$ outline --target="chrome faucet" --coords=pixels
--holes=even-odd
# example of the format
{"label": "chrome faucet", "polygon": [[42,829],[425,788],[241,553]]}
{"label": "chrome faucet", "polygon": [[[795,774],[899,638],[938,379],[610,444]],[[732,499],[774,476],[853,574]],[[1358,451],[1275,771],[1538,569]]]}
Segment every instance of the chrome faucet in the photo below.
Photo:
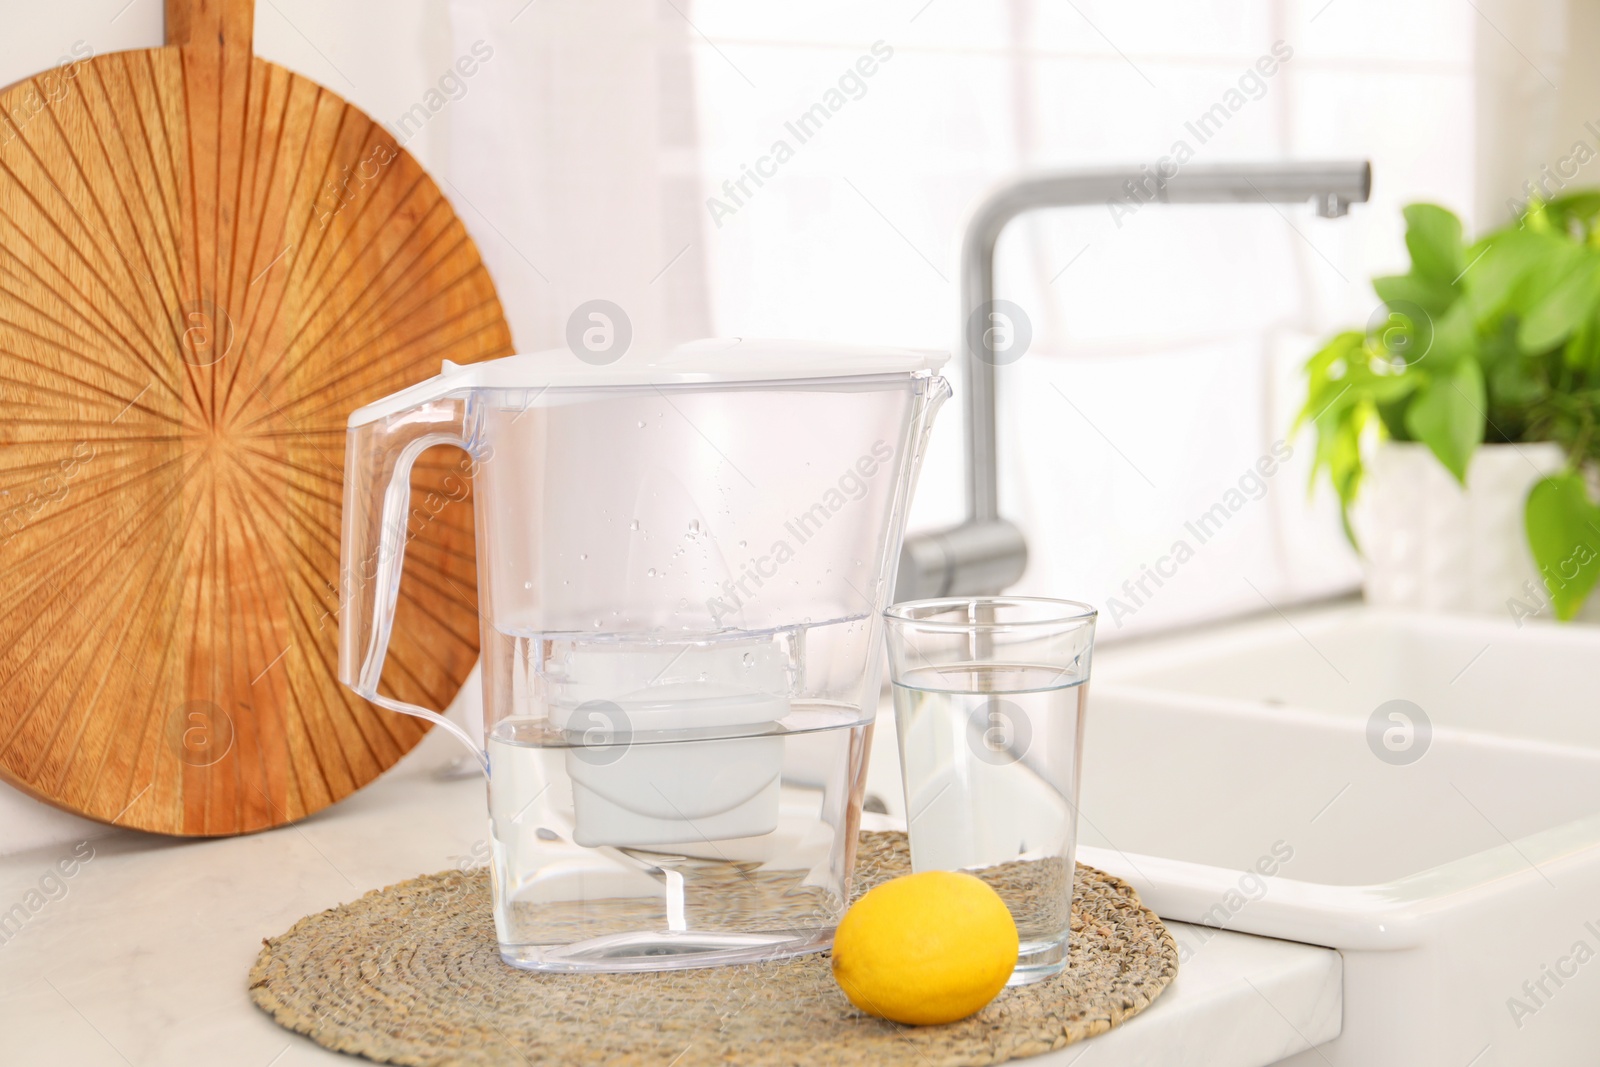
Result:
{"label": "chrome faucet", "polygon": [[994,251],[1001,232],[1017,216],[1040,208],[1079,206],[1126,200],[1148,203],[1314,203],[1319,216],[1342,217],[1352,202],[1366,202],[1370,194],[1371,170],[1368,161],[1195,165],[1168,176],[1149,167],[1062,171],[1022,177],[999,186],[980,203],[968,221],[961,252],[960,332],[966,407],[967,519],[955,527],[905,538],[894,597],[900,601],[947,595],[993,594],[1020,580],[1027,564],[1027,545],[1021,530],[999,515],[996,439],[995,361],[974,353],[968,326],[974,315],[994,300]]}

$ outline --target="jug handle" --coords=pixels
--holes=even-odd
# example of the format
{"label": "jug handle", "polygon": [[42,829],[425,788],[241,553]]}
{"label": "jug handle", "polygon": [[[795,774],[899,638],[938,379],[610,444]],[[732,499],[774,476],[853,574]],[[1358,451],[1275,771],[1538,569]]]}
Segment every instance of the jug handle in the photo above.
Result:
{"label": "jug handle", "polygon": [[[477,459],[466,432],[467,402],[460,396],[437,395],[422,397],[409,407],[388,411],[371,421],[357,422],[365,410],[356,413],[347,431],[341,555],[339,678],[358,695],[387,710],[422,718],[446,730],[469,748],[487,774],[487,755],[467,732],[438,712],[382,695],[378,690],[392,631],[405,554],[412,467],[418,455],[437,445],[454,445]],[[447,383],[436,378],[426,385]],[[414,389],[404,399],[415,399]]]}

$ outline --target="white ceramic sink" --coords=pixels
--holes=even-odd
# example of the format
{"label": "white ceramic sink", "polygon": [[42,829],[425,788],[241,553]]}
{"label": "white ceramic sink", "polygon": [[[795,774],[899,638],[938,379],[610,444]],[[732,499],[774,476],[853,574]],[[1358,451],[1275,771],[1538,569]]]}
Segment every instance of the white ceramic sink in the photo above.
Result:
{"label": "white ceramic sink", "polygon": [[[1593,1064],[1600,1051],[1600,629],[1387,613],[1343,608],[1223,628],[1211,633],[1107,650],[1096,667],[1084,764],[1079,858],[1125,877],[1163,917],[1338,948],[1345,955],[1344,1026],[1339,1040],[1289,1063],[1470,1067]],[[1203,935],[1181,948],[1186,957],[1206,951]]]}

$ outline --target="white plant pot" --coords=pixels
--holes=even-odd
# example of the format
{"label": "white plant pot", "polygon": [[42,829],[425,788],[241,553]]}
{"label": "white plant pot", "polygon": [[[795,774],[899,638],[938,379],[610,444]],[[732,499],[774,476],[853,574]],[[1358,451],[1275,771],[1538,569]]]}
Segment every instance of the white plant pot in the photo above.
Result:
{"label": "white plant pot", "polygon": [[[1383,442],[1374,452],[1351,518],[1363,553],[1365,599],[1373,605],[1465,614],[1494,615],[1520,622],[1530,616],[1555,617],[1525,536],[1524,509],[1529,490],[1541,478],[1564,469],[1564,451],[1554,443],[1484,445],[1474,453],[1464,490],[1424,444]],[[1600,621],[1600,597],[1592,597],[1579,618]]]}

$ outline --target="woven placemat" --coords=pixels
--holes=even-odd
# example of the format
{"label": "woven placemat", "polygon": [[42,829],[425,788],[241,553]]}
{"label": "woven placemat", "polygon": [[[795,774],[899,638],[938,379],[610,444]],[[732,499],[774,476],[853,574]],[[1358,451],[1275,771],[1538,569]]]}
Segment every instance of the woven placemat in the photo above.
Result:
{"label": "woven placemat", "polygon": [[[816,1063],[968,1067],[1039,1054],[1109,1030],[1148,1006],[1174,978],[1178,965],[1175,941],[1125,882],[1080,863],[1076,875],[1069,968],[1053,979],[1004,991],[984,1011],[954,1024],[914,1029],[876,1019],[854,1010],[832,979],[827,953],[776,962],[643,974],[549,975],[520,972],[501,962],[494,934],[487,871],[449,871],[413,879],[366,895],[355,902],[302,919],[286,933],[265,943],[250,976],[251,998],[277,1022],[329,1048],[400,1065],[609,1063],[685,1067],[708,1064],[794,1065]],[[864,833],[856,867],[856,894],[910,869],[904,834]]]}

